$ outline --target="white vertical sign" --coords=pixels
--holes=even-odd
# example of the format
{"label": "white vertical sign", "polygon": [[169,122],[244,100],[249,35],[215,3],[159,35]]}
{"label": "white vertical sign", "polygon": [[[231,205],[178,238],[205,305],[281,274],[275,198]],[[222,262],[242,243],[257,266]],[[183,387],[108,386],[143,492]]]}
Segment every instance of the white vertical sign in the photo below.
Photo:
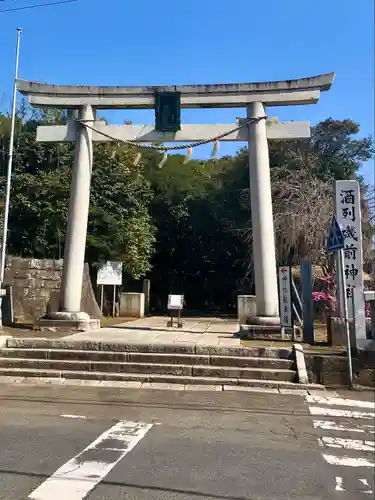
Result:
{"label": "white vertical sign", "polygon": [[362,241],[361,213],[360,187],[358,182],[354,180],[341,180],[335,182],[335,207],[337,220],[342,230],[345,239],[344,256],[344,270],[346,281],[346,294],[348,301],[348,314],[349,318],[353,319],[353,309],[351,306],[353,299],[353,294],[355,294],[356,316],[363,316],[364,310],[363,258]]}
{"label": "white vertical sign", "polygon": [[291,268],[288,266],[279,267],[278,273],[279,289],[280,311],[281,326],[286,327],[292,327],[293,325],[292,303],[291,284]]}

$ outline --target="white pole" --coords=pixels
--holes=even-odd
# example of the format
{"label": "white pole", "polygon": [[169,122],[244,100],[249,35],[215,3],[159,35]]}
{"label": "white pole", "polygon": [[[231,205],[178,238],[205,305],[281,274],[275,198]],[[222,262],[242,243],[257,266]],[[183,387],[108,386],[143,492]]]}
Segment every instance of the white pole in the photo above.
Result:
{"label": "white pole", "polygon": [[10,198],[11,177],[13,160],[14,140],[14,136],[16,113],[17,80],[18,76],[20,38],[22,29],[18,27],[17,32],[16,57],[15,66],[15,70],[13,88],[13,96],[11,122],[11,130],[9,144],[9,154],[8,161],[7,178],[4,213],[3,234],[1,254],[0,283],[2,283],[4,279],[5,263],[6,249],[8,225]]}
{"label": "white pole", "polygon": [[348,314],[348,303],[346,291],[346,287],[344,253],[341,248],[338,253],[340,265],[341,283],[342,283],[343,291],[342,298],[343,296],[343,309],[347,342],[347,351],[348,365],[349,387],[351,388],[353,384],[353,373],[352,366],[351,347],[350,332]]}
{"label": "white pole", "polygon": [[115,317],[115,314],[116,310],[115,312],[116,300],[116,285],[114,285],[113,288],[113,301],[112,314],[113,312],[112,316]]}
{"label": "white pole", "polygon": [[[351,302],[352,310],[353,331],[353,333],[356,339],[357,339],[356,316],[356,309],[355,298],[355,294],[356,293],[352,293],[352,298]],[[354,290],[352,291],[354,292]]]}
{"label": "white pole", "polygon": [[[4,280],[6,252],[8,227],[10,197],[11,179],[13,159],[14,141],[14,136],[16,113],[17,82],[18,76],[19,57],[20,47],[20,39],[22,31],[21,27],[17,29],[16,55],[15,64],[15,69],[13,87],[13,89],[11,123],[11,127],[9,143],[9,152],[8,161],[7,178],[5,198],[3,229],[3,234],[1,248],[0,279],[0,290],[2,289],[2,285]],[[0,327],[2,326],[1,307],[2,297],[0,294]]]}

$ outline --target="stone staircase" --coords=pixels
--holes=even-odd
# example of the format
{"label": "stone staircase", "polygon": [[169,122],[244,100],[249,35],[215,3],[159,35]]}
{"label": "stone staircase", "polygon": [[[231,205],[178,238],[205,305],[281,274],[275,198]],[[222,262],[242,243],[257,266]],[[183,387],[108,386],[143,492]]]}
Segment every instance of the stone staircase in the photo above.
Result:
{"label": "stone staircase", "polygon": [[325,389],[320,385],[299,383],[294,352],[292,348],[246,347],[221,347],[190,345],[138,344],[84,341],[60,339],[22,338],[8,338],[0,352],[0,377],[36,377],[83,380],[136,382],[193,385],[211,385],[220,386],[224,390],[225,386],[256,387],[283,389]]}

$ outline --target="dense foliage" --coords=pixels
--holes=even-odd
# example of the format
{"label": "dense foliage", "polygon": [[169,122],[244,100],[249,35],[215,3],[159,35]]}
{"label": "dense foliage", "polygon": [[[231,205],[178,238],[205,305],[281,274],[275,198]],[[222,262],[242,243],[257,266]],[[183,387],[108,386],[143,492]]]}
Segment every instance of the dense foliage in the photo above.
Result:
{"label": "dense foliage", "polygon": [[[157,153],[146,154],[136,167],[134,161],[135,153],[120,145],[99,144],[95,146],[86,256],[86,260],[94,267],[106,260],[122,260],[124,264],[124,285],[127,289],[140,287],[139,277],[146,276],[151,280],[152,305],[159,309],[164,307],[167,294],[171,292],[184,292],[189,308],[231,310],[238,292],[251,292],[253,288],[251,219],[249,195],[249,180],[247,150],[242,150],[232,157],[224,157],[214,161],[191,161],[185,165],[182,156],[172,155],[162,169],[157,167],[161,156]],[[332,180],[358,178],[362,183],[365,197],[369,198],[369,191],[358,174],[359,167],[374,154],[371,137],[357,139],[359,125],[349,120],[339,121],[329,118],[315,127],[310,141],[274,142],[270,143],[271,172],[273,184],[274,213],[278,260],[284,264],[297,265],[301,257],[311,255],[316,264],[329,267],[329,261],[324,251],[325,234],[332,212]],[[9,231],[9,253],[24,256],[59,258],[63,255],[73,148],[71,144],[36,144],[35,133],[38,124],[63,123],[66,118],[63,112],[45,111],[34,113],[23,107],[19,111],[17,120]],[[0,191],[4,196],[10,125],[8,116],[0,115]],[[369,222],[371,213],[368,203],[364,203],[364,229],[369,244],[373,228]]]}

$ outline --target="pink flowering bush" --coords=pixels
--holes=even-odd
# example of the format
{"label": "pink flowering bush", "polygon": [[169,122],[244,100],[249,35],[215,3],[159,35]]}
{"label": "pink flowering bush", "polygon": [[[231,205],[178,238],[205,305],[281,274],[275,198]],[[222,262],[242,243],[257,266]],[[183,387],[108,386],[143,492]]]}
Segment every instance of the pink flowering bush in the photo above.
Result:
{"label": "pink flowering bush", "polygon": [[370,302],[366,301],[368,302],[365,302],[365,314],[366,318],[370,318],[371,317]]}
{"label": "pink flowering bush", "polygon": [[[370,302],[368,301],[366,302],[365,303],[365,314],[366,318],[370,318],[371,316]],[[374,288],[369,287],[365,287],[365,290],[371,290]]]}
{"label": "pink flowering bush", "polygon": [[[314,301],[326,311],[331,312],[335,311],[337,299],[336,298],[336,286],[332,274],[318,278],[318,280],[321,290],[314,291],[312,295]],[[371,318],[370,306],[370,302],[365,302],[365,314],[366,318]]]}
{"label": "pink flowering bush", "polygon": [[328,311],[330,312],[336,310],[336,286],[332,274],[327,275],[318,278],[318,281],[320,290],[314,291],[312,295],[314,302],[318,303],[318,305],[322,307],[324,311]]}

